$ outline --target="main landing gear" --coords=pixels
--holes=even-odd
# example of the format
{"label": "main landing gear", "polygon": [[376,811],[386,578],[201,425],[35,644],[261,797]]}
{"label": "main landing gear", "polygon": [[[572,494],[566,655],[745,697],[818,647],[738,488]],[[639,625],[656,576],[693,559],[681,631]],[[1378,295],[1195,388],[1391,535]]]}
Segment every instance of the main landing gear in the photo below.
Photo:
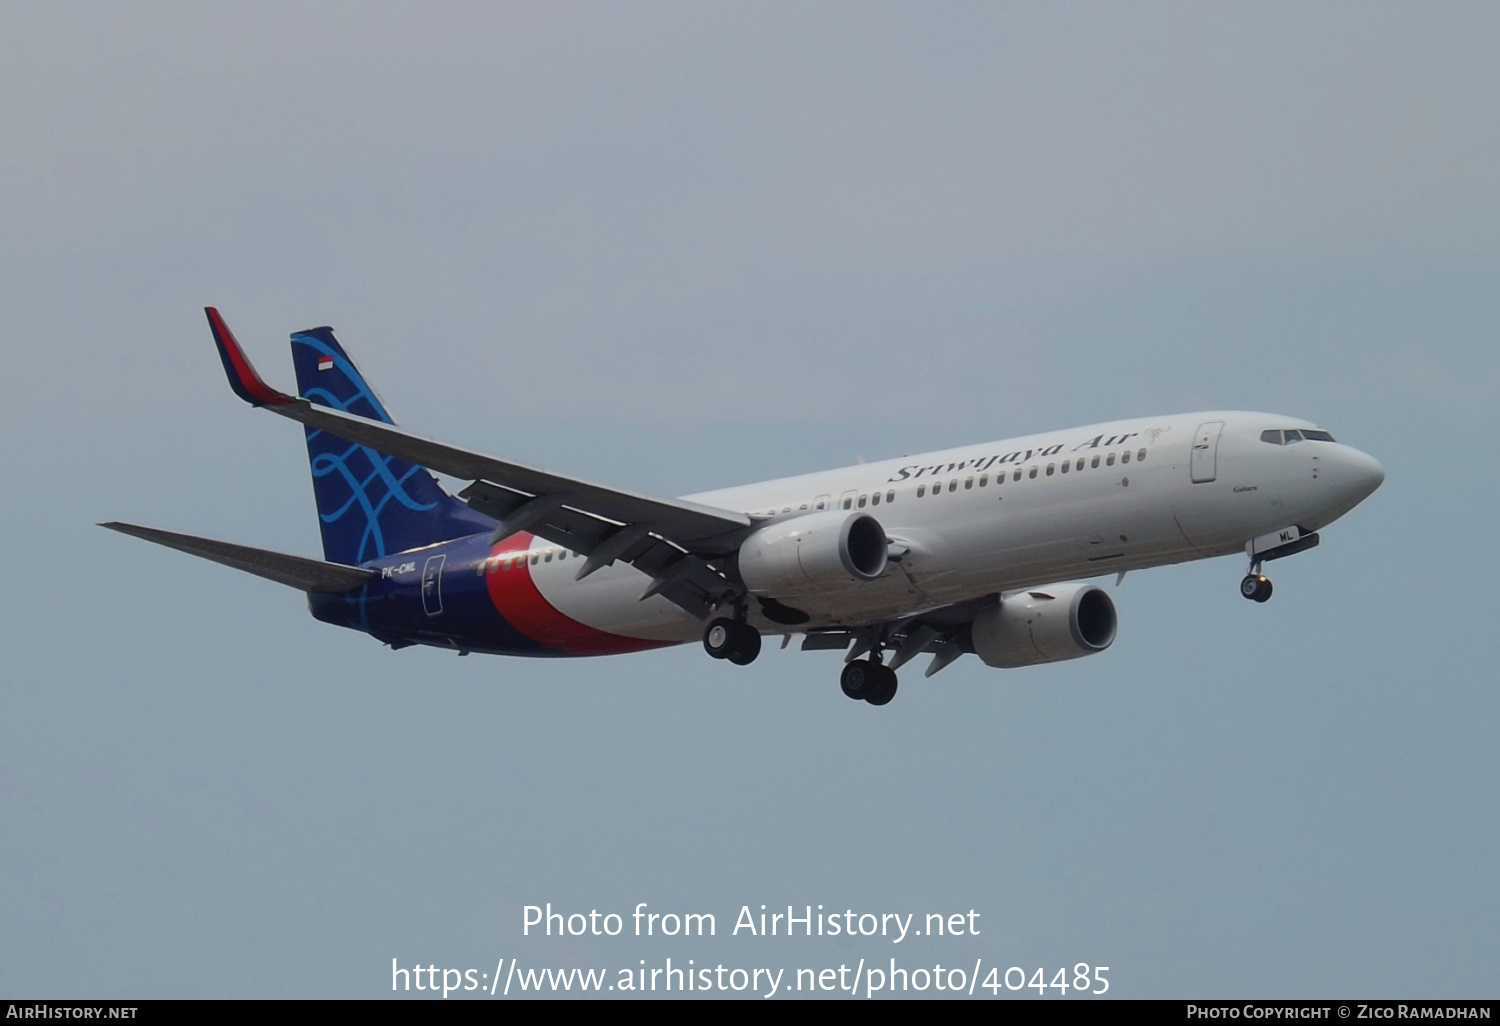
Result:
{"label": "main landing gear", "polygon": [[[841,689],[846,696],[877,706],[888,704],[896,695],[898,683],[895,670],[883,664],[878,649],[865,658],[846,663],[840,678]],[[756,659],[761,649],[761,636],[757,630],[744,621],[719,616],[710,621],[704,631],[703,644],[705,651],[714,659],[726,659],[737,665],[747,665]]]}
{"label": "main landing gear", "polygon": [[720,617],[711,621],[705,630],[703,640],[704,649],[713,658],[726,659],[737,665],[747,665],[756,659],[761,649],[761,634],[746,622]]}
{"label": "main landing gear", "polygon": [[865,701],[872,705],[883,706],[893,699],[897,691],[897,676],[894,670],[884,665],[873,656],[868,659],[859,659],[846,664],[841,674],[840,684],[844,694],[850,698]]}

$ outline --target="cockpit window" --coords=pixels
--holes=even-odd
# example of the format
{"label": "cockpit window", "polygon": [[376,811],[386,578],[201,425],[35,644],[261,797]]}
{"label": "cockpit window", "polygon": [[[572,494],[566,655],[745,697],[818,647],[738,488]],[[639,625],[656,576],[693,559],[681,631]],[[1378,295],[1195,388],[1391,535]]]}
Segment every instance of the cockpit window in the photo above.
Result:
{"label": "cockpit window", "polygon": [[1261,440],[1268,443],[1284,445],[1306,440],[1329,442],[1336,441],[1328,431],[1310,429],[1292,430],[1266,430],[1261,433]]}

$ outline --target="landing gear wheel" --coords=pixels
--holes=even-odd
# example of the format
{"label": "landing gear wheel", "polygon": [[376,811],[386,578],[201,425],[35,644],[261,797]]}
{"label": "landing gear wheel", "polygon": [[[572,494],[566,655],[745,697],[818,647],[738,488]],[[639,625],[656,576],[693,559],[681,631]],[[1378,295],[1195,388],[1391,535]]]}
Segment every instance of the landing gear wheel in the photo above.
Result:
{"label": "landing gear wheel", "polygon": [[881,671],[886,668],[869,660],[856,660],[845,665],[840,677],[840,685],[844,694],[851,699],[864,700],[877,691]]}
{"label": "landing gear wheel", "polygon": [[1273,592],[1272,582],[1267,578],[1258,574],[1251,574],[1244,577],[1239,588],[1244,598],[1261,603],[1268,601]]}
{"label": "landing gear wheel", "polygon": [[735,645],[737,624],[732,620],[725,618],[718,618],[711,621],[705,630],[703,638],[703,646],[708,655],[716,659],[728,658]]}
{"label": "landing gear wheel", "polygon": [[742,666],[747,665],[754,661],[760,653],[762,641],[760,633],[752,627],[744,623],[734,623],[737,637],[732,648],[727,657],[731,663]]}
{"label": "landing gear wheel", "polygon": [[737,665],[746,665],[755,660],[761,651],[761,637],[758,631],[747,624],[726,618],[716,618],[708,624],[703,637],[704,650],[712,657],[718,659],[727,659]]}
{"label": "landing gear wheel", "polygon": [[887,667],[875,664],[877,671],[877,687],[865,700],[873,706],[882,706],[889,703],[895,696],[897,691],[897,677],[896,672]]}

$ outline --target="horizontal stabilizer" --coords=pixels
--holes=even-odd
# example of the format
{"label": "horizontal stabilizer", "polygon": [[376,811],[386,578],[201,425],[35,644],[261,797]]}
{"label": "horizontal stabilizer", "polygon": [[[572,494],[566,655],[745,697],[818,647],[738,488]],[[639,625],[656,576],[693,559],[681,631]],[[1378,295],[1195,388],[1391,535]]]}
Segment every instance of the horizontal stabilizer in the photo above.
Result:
{"label": "horizontal stabilizer", "polygon": [[105,522],[100,526],[197,556],[307,592],[340,593],[358,589],[375,575],[371,570],[280,553],[252,547],[119,522]]}

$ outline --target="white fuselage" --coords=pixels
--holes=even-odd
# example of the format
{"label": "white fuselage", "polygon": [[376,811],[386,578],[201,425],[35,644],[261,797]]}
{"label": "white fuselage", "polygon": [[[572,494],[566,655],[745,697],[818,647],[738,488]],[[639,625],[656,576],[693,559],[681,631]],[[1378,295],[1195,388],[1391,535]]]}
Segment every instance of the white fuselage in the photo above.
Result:
{"label": "white fuselage", "polygon": [[[1311,423],[1273,414],[1226,410],[1114,422],[860,465],[688,496],[694,502],[747,513],[768,523],[826,509],[858,509],[879,520],[899,557],[881,578],[797,599],[795,605],[812,619],[793,628],[769,621],[752,604],[751,623],[770,634],[870,624],[1015,589],[1242,552],[1250,539],[1293,525],[1316,532],[1363,500],[1384,478],[1378,463],[1358,450],[1328,440],[1273,445],[1261,439],[1267,429],[1310,429]],[[606,632],[656,641],[690,641],[701,637],[703,623],[661,596],[639,599],[651,579],[622,563],[575,581],[579,563],[537,539],[533,544],[552,558],[530,568],[539,591],[561,614]]]}

